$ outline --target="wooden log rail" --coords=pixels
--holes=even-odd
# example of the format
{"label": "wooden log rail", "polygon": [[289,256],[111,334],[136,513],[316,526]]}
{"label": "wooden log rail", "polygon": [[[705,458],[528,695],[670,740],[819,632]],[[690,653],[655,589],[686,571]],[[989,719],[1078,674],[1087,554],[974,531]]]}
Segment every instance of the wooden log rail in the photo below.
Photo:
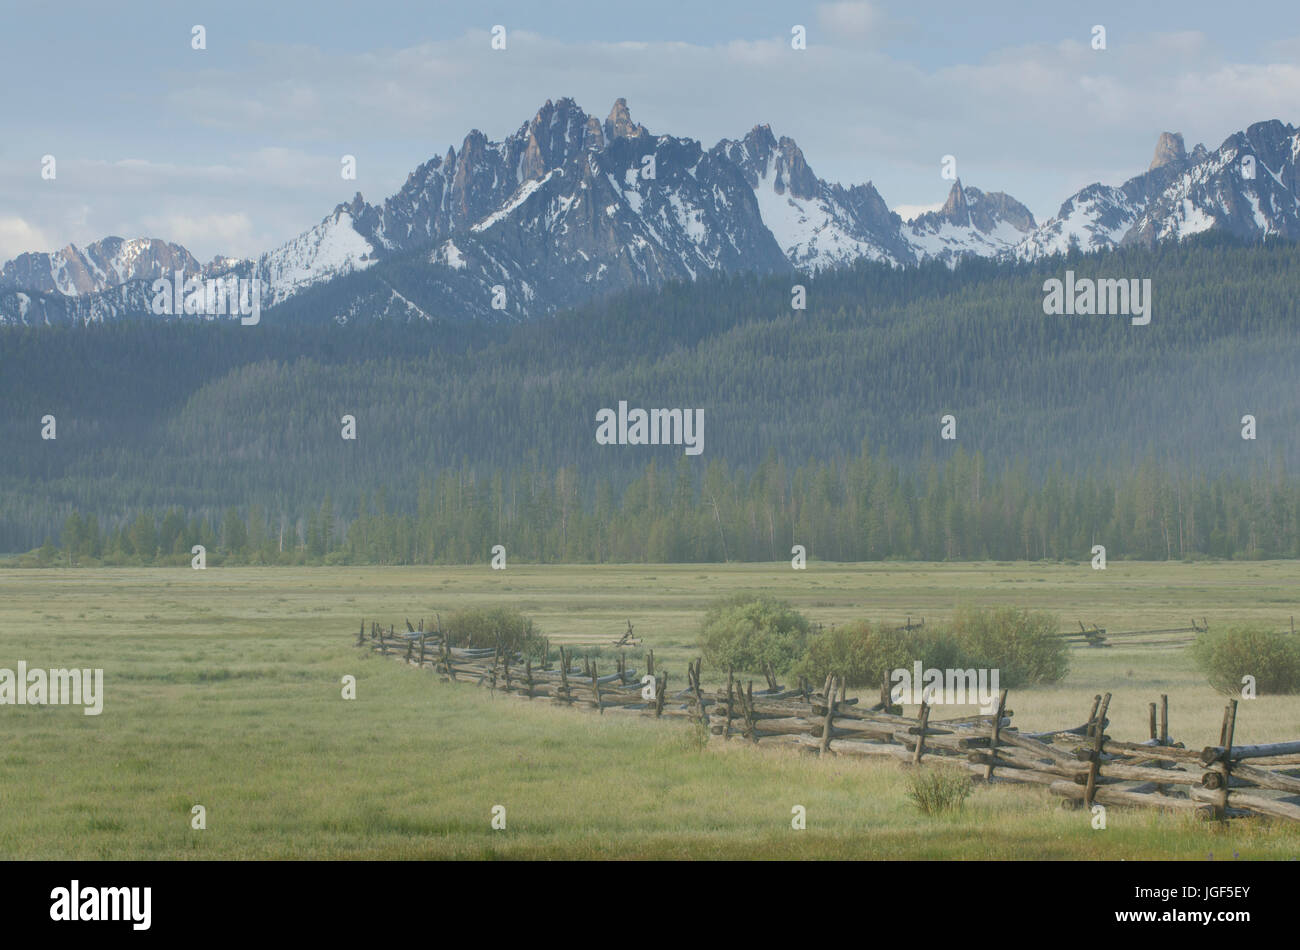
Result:
{"label": "wooden log rail", "polygon": [[1167,695],[1147,706],[1149,739],[1123,742],[1107,734],[1110,693],[1096,696],[1083,725],[1046,732],[1022,732],[1013,725],[1006,690],[1001,690],[995,712],[937,720],[934,707],[923,703],[915,717],[903,716],[883,685],[879,701],[870,706],[848,695],[845,681],[832,673],[817,690],[805,681],[790,689],[780,685],[770,667],[762,671],[767,688],[758,690],[729,671],[726,686],[713,691],[703,688],[701,660],[690,662],[684,688],[670,694],[668,672],[657,668],[652,650],[645,655],[646,681],[621,653],[612,672],[603,673],[590,657],[579,661],[562,645],[556,663],[548,642],[543,642],[540,656],[513,653],[503,649],[457,647],[422,618],[403,633],[373,621],[360,624],[356,644],[432,672],[447,682],[470,682],[510,696],[625,714],[694,720],[725,741],[736,736],[757,744],[791,744],[825,755],[890,758],[913,765],[948,761],[969,771],[975,781],[1039,784],[1068,804],[1083,808],[1093,804],[1154,807],[1221,819],[1252,815],[1300,822],[1300,740],[1249,745],[1235,742],[1236,702],[1226,707],[1219,745],[1190,749],[1170,739]]}

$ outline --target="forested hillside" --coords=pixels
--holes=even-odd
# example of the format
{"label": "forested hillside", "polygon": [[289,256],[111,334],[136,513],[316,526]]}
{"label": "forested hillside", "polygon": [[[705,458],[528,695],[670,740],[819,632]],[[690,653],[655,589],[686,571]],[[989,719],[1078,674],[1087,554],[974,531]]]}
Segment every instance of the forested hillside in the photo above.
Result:
{"label": "forested hillside", "polygon": [[[251,327],[178,323],[0,330],[0,551],[27,550],[59,536],[70,513],[95,517],[101,555],[147,509],[158,524],[156,550],[171,551],[177,522],[218,535],[229,514],[289,549],[350,551],[355,558],[480,560],[491,543],[514,543],[519,557],[565,560],[787,558],[791,540],[824,557],[1082,557],[1103,532],[1111,554],[1295,555],[1300,416],[1300,251],[1287,241],[1247,247],[1208,239],[1012,266],[980,262],[901,269],[865,264],[813,277],[731,277],[632,293],[534,323],[506,326],[332,322],[331,285],[304,293]],[[1042,282],[1068,269],[1080,276],[1152,279],[1152,322],[1135,327],[1123,316],[1046,316]],[[595,413],[622,400],[631,406],[703,409],[703,454],[687,457],[680,446],[597,445]],[[356,540],[383,518],[393,519],[391,541]],[[329,496],[329,528],[310,546],[307,534]],[[794,282],[807,289],[807,310],[790,308]],[[956,417],[956,440],[940,439],[940,417]],[[1240,438],[1244,414],[1257,417],[1258,439]],[[356,440],[339,437],[345,413],[356,417]],[[56,416],[57,439],[43,441],[41,418]]]}

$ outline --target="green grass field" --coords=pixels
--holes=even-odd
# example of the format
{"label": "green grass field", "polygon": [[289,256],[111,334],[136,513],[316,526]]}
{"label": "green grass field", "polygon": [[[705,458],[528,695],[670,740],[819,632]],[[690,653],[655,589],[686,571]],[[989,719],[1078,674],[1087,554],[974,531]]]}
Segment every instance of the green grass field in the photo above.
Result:
{"label": "green grass field", "polygon": [[[1300,827],[1250,820],[1218,826],[1169,815],[1111,808],[1104,832],[1035,786],[978,788],[961,811],[935,818],[921,816],[905,797],[906,769],[891,762],[823,761],[784,750],[701,742],[697,730],[680,722],[629,719],[502,697],[376,656],[353,645],[362,618],[397,624],[472,604],[509,604],[535,617],[553,643],[607,644],[631,622],[680,685],[702,611],[711,598],[744,590],[789,598],[814,621],[942,619],[958,606],[1007,604],[1054,611],[1069,626],[1083,619],[1116,630],[1255,619],[1282,627],[1300,610],[1300,567],[1293,563],[1160,564],[1113,562],[1104,573],[1083,564],[836,565],[642,566],[411,568],[0,570],[0,667],[103,667],[104,714],[89,718],[77,707],[0,706],[0,858],[945,858],[1294,858],[1300,856]],[[1206,686],[1181,648],[1075,649],[1070,676],[1054,687],[1011,691],[1016,724],[1025,729],[1081,724],[1097,692],[1112,691],[1111,735],[1145,739],[1148,703],[1169,694],[1171,733],[1191,747],[1216,741],[1225,699]],[[1300,738],[1300,697],[1263,697],[1240,704],[1238,743]],[[807,830],[790,829],[793,805],[807,807]],[[340,698],[344,674],[357,676],[357,700]],[[189,827],[194,804],[207,807],[207,829]],[[492,806],[506,806],[507,829],[490,828]]]}

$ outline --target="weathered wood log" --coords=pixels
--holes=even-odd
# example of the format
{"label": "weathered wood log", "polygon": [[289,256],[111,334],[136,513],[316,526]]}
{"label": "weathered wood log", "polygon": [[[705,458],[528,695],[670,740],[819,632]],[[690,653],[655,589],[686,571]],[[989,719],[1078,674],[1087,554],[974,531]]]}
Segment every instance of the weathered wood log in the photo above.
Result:
{"label": "weathered wood log", "polygon": [[[1223,786],[1223,776],[1221,772],[1211,770],[1203,773],[1200,787],[1211,790],[1221,790]],[[1237,767],[1233,766],[1233,773],[1229,778],[1229,789],[1255,789],[1259,787],[1237,775]]]}
{"label": "weathered wood log", "polygon": [[[992,726],[994,719],[994,713],[986,714],[982,713],[968,716],[940,719],[931,719],[931,726],[937,728],[946,728],[964,726]],[[1009,726],[1011,719],[1014,715],[1014,710],[1004,709],[1002,714],[1003,720],[1002,726]]]}
{"label": "weathered wood log", "polygon": [[[1287,775],[1243,763],[1234,763],[1232,767],[1232,776],[1257,787],[1300,794],[1300,778]],[[1217,772],[1205,772],[1205,778],[1219,777]],[[1207,789],[1219,786],[1206,784]]]}
{"label": "weathered wood log", "polygon": [[1139,743],[1121,741],[1108,738],[1106,742],[1106,749],[1112,753],[1134,758],[1149,758],[1155,760],[1165,760],[1202,766],[1201,751],[1182,748],[1175,746],[1164,746],[1147,742]]}
{"label": "weathered wood log", "polygon": [[[775,719],[761,720],[755,724],[753,732],[758,735],[793,734],[811,735],[812,723],[806,719],[792,717],[788,719]],[[724,725],[720,722],[714,722],[711,728],[712,733],[716,735],[723,735]],[[748,735],[750,730],[746,727],[742,726],[744,734]],[[743,701],[743,694],[738,694],[738,698]]]}
{"label": "weathered wood log", "polygon": [[975,770],[984,773],[986,780],[990,780],[987,771],[989,766],[995,766],[1001,770],[996,773],[996,777],[1005,777],[1011,772],[1029,771],[1052,775],[1054,781],[1063,778],[1074,779],[1080,777],[1086,780],[1087,770],[1083,768],[1073,768],[1057,763],[1005,755],[1007,750],[1003,747],[997,756],[987,752],[973,752],[968,755],[967,761],[974,765],[983,767]]}
{"label": "weathered wood log", "polygon": [[[1300,805],[1271,798],[1261,795],[1229,790],[1227,794],[1229,805],[1262,815],[1296,821],[1300,821]],[[1219,790],[1210,790],[1193,787],[1190,793],[1193,800],[1210,804],[1216,809],[1220,807],[1218,803],[1224,793]]]}
{"label": "weathered wood log", "polygon": [[[1061,776],[1050,772],[1027,769],[1006,769],[997,773],[992,782],[1009,782],[1048,785],[1061,780]],[[987,766],[982,763],[961,763],[967,770],[982,776]]]}
{"label": "weathered wood log", "polygon": [[[946,735],[924,737],[924,754],[948,754],[965,756],[971,751],[987,750],[989,740],[981,738],[969,738]],[[897,731],[894,736],[894,742],[914,751],[919,737]]]}
{"label": "weathered wood log", "polygon": [[[1192,798],[1177,798],[1156,793],[1137,793],[1106,785],[1093,788],[1091,801],[1105,804],[1156,807],[1185,812],[1193,812],[1197,810],[1197,804]],[[1090,806],[1088,789],[1071,781],[1054,781],[1049,787],[1050,793],[1067,798],[1082,800],[1086,806]]]}
{"label": "weathered wood log", "polygon": [[[911,753],[899,745],[865,742],[842,739],[832,739],[829,744],[829,750],[836,755],[849,755],[867,757],[886,757],[910,763]],[[804,735],[792,736],[792,741],[820,752],[823,740]]]}
{"label": "weathered wood log", "polygon": [[[1282,756],[1300,756],[1300,740],[1265,744],[1247,745],[1237,745],[1230,750],[1231,758],[1234,762],[1249,759]],[[1206,747],[1200,752],[1200,762],[1204,765],[1208,766],[1222,760],[1228,751],[1221,745]]]}
{"label": "weathered wood log", "polygon": [[1187,785],[1200,784],[1202,773],[1181,770],[1152,768],[1116,762],[1106,762],[1101,766],[1104,777],[1118,781],[1136,781],[1153,782],[1165,785]]}
{"label": "weathered wood log", "polygon": [[1073,766],[1078,764],[1073,756],[1036,739],[1031,738],[1013,730],[1007,730],[1000,733],[999,741],[1002,746],[1011,746],[1047,758],[1060,765]]}

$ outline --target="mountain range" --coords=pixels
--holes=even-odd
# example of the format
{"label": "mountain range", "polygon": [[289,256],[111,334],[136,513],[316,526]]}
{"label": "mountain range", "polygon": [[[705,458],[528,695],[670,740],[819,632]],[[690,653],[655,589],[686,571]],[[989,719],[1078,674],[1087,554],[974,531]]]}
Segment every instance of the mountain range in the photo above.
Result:
{"label": "mountain range", "polygon": [[1015,198],[954,182],[943,207],[904,222],[870,182],[847,187],[817,178],[796,142],[760,124],[738,140],[723,139],[707,151],[697,140],[653,133],[633,120],[625,100],[619,99],[603,122],[567,98],[547,103],[512,135],[495,143],[475,129],[455,148],[416,167],[399,191],[376,206],[356,194],[307,231],[250,261],[219,257],[202,265],[182,246],[162,240],[107,238],[85,247],[21,255],[0,267],[0,324],[78,324],[151,315],[151,283],[160,276],[261,278],[264,305],[310,320],[521,321],[627,289],[693,280],[707,273],[815,272],[865,259],[904,267],[935,259],[953,265],[967,257],[1025,261],[1078,249],[1088,253],[1128,245],[1150,246],[1213,230],[1244,240],[1300,239],[1300,128],[1272,119],[1231,135],[1213,152],[1201,144],[1187,152],[1181,134],[1163,132],[1148,170],[1117,186],[1094,183],[1066,199],[1056,215],[1042,224]]}

